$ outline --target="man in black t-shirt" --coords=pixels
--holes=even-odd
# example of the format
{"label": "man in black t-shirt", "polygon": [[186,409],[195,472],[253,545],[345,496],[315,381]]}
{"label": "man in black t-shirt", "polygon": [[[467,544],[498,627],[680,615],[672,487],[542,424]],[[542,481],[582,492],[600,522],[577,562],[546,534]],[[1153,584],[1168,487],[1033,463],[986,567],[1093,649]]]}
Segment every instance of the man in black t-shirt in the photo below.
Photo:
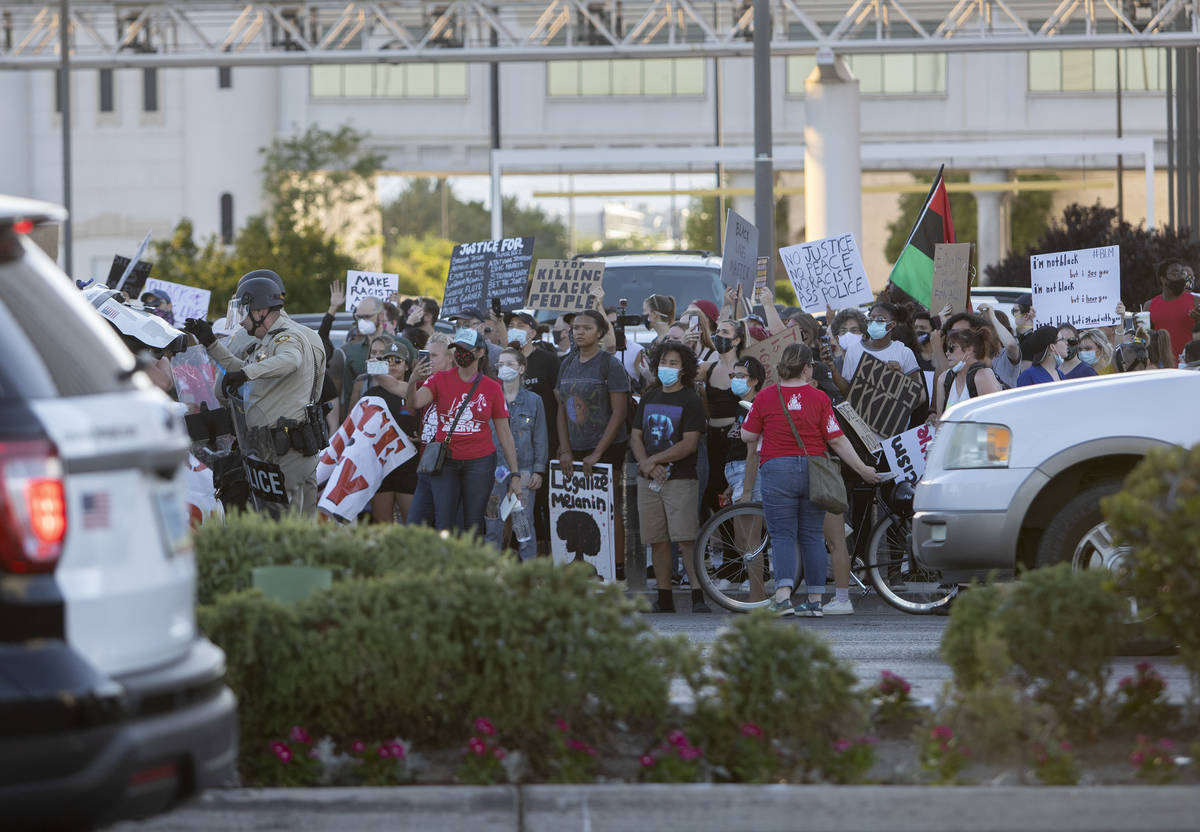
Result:
{"label": "man in black t-shirt", "polygon": [[638,466],[638,507],[642,543],[651,544],[658,594],[653,612],[675,612],[671,586],[671,543],[678,544],[692,590],[692,612],[710,612],[695,578],[692,560],[693,545],[698,532],[699,483],[697,477],[697,450],[700,437],[707,429],[703,404],[694,389],[697,369],[697,357],[688,346],[678,341],[664,341],[650,355],[650,370],[660,382],[643,396],[637,410],[630,446]]}

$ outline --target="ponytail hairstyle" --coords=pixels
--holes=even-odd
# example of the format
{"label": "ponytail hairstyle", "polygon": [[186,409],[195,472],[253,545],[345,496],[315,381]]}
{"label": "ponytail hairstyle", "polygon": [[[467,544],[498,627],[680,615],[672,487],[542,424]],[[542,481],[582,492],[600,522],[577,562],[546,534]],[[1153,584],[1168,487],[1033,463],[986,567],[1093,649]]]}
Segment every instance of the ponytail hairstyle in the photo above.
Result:
{"label": "ponytail hairstyle", "polygon": [[669,295],[652,294],[645,300],[651,312],[661,315],[664,321],[669,324],[675,320],[676,303],[674,297]]}

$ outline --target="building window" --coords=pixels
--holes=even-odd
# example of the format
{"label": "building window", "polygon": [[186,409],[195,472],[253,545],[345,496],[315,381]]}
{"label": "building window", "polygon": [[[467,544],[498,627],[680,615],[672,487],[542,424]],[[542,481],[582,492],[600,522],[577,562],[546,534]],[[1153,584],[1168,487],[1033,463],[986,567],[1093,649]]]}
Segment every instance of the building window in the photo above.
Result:
{"label": "building window", "polygon": [[468,94],[468,80],[467,63],[458,63],[414,64],[388,64],[318,65],[310,69],[310,91],[314,98],[395,98],[399,97],[418,98],[433,98],[438,97],[465,98]]}
{"label": "building window", "polygon": [[218,89],[228,89],[232,88],[232,67],[224,66],[218,68]]}
{"label": "building window", "polygon": [[149,113],[155,113],[159,111],[158,88],[158,77],[156,68],[145,68],[143,71],[143,111]]}
{"label": "building window", "polygon": [[[1033,92],[1115,92],[1117,79],[1117,49],[1032,51],[1028,53],[1028,91]],[[1124,91],[1139,92],[1155,92],[1165,89],[1167,55],[1165,50],[1153,48],[1129,48],[1120,50],[1121,87]]]}
{"label": "building window", "polygon": [[[946,90],[946,55],[942,54],[889,53],[884,55],[857,54],[845,56],[848,66],[859,83],[860,93],[871,95],[929,95],[944,94]],[[804,95],[804,83],[816,65],[816,56],[788,56],[786,80],[788,95]]]}
{"label": "building window", "polygon": [[698,58],[666,58],[662,59],[634,59],[555,61],[547,62],[547,94],[552,97],[626,96],[670,97],[679,96],[702,96],[705,92],[705,60]]}
{"label": "building window", "polygon": [[99,72],[99,111],[103,113],[113,113],[115,108],[114,99],[114,71],[111,69],[101,69]]}
{"label": "building window", "polygon": [[223,244],[229,245],[233,243],[234,234],[233,198],[230,193],[223,193],[220,197],[220,235]]}

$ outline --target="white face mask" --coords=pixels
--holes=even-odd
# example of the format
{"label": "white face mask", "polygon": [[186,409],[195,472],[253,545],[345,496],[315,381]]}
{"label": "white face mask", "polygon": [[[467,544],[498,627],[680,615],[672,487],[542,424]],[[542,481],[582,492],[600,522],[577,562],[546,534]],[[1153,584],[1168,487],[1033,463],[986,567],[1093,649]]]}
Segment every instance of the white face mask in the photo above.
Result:
{"label": "white face mask", "polygon": [[847,350],[853,343],[860,343],[862,338],[860,334],[855,332],[847,331],[838,336],[838,341],[843,351]]}
{"label": "white face mask", "polygon": [[951,368],[954,373],[957,373],[961,371],[965,365],[965,361],[960,360]]}
{"label": "white face mask", "polygon": [[519,376],[519,370],[510,366],[500,366],[498,370],[498,377],[503,381],[508,382],[516,380]]}
{"label": "white face mask", "polygon": [[359,333],[365,336],[369,336],[375,334],[376,330],[376,326],[374,321],[369,319],[357,320],[357,326]]}

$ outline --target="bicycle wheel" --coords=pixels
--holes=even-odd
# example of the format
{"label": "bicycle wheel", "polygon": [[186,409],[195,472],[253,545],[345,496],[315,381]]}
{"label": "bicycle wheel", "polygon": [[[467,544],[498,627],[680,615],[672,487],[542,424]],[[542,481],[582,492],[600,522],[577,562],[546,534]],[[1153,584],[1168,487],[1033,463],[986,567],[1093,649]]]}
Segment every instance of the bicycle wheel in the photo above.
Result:
{"label": "bicycle wheel", "polygon": [[911,520],[888,513],[881,518],[872,530],[866,553],[866,567],[872,584],[880,595],[892,606],[906,613],[918,615],[930,614],[937,608],[949,603],[958,591],[958,584],[944,580],[938,572],[923,569],[916,564],[911,556]]}
{"label": "bicycle wheel", "polygon": [[706,595],[723,608],[735,612],[746,612],[767,605],[775,592],[769,540],[766,530],[761,502],[731,504],[719,510],[705,524],[699,533],[695,544],[694,563],[697,580]]}

